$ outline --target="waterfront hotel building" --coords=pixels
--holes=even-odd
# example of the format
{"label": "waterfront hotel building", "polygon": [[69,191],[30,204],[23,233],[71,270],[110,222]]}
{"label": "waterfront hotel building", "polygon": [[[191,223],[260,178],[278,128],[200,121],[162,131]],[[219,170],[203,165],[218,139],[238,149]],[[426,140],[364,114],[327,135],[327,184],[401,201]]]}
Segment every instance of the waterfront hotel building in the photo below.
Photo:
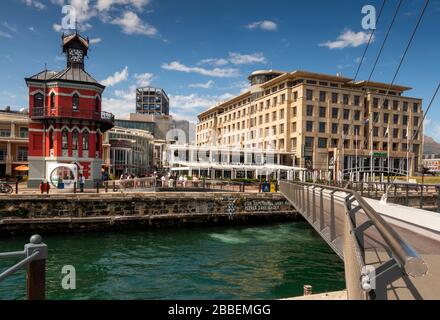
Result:
{"label": "waterfront hotel building", "polygon": [[[411,175],[418,170],[422,159],[423,145],[423,126],[413,141],[412,137],[423,118],[422,99],[404,96],[409,87],[376,82],[359,81],[355,82],[341,75],[328,75],[303,71],[285,72],[270,70],[253,72],[249,77],[251,86],[249,90],[225,102],[214,106],[198,115],[196,142],[198,147],[207,147],[218,146],[243,150],[272,150],[275,154],[275,164],[310,170],[318,170],[331,173],[334,178],[339,171],[346,173],[357,170],[367,172],[371,171],[401,175],[407,174],[407,161]],[[244,161],[251,165],[259,165],[253,161],[255,157],[244,157]],[[408,141],[412,141],[408,150]]]}

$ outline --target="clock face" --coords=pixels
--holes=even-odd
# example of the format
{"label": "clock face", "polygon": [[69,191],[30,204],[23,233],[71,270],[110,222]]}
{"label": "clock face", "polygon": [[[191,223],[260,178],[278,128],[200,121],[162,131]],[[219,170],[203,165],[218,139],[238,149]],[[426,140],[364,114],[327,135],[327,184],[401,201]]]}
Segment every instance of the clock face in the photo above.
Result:
{"label": "clock face", "polygon": [[69,52],[69,60],[72,62],[78,63],[82,63],[83,61],[83,54],[82,50],[76,49],[70,49]]}

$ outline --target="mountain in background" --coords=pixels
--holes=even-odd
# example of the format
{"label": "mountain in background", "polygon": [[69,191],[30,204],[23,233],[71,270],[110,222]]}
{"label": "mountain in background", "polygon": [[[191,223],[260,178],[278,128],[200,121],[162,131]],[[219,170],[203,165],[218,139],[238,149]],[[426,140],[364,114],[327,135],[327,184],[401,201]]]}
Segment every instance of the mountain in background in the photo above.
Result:
{"label": "mountain in background", "polygon": [[440,154],[440,143],[436,142],[433,138],[425,135],[424,138],[424,154]]}

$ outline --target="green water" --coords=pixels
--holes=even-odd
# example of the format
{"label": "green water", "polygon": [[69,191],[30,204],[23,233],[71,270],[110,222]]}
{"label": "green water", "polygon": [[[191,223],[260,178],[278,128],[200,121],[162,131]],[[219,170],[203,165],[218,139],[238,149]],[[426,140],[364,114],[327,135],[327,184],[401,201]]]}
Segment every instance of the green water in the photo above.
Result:
{"label": "green water", "polygon": [[[47,298],[52,299],[274,299],[302,295],[303,284],[312,284],[315,293],[344,289],[343,264],[321,239],[305,222],[252,227],[224,227],[181,229],[169,229],[104,233],[54,235],[43,237],[49,248],[49,257],[47,263]],[[25,295],[25,272],[21,271],[0,283],[0,299],[23,299]],[[76,269],[76,290],[64,290],[61,285],[63,265],[73,265]],[[0,239],[0,252],[20,250],[27,241],[27,237],[4,238]],[[0,260],[0,271],[13,264],[14,260]]]}

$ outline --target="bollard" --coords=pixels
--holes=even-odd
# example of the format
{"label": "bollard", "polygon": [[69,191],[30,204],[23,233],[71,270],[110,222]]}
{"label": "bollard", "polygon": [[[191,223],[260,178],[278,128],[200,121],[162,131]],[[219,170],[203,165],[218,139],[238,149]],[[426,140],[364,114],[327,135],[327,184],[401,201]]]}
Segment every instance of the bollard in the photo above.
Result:
{"label": "bollard", "polygon": [[77,182],[74,182],[74,188],[73,189],[75,195],[77,192]]}
{"label": "bollard", "polygon": [[304,288],[304,296],[307,296],[312,295],[312,289],[313,289],[311,285],[304,285],[303,290]]}
{"label": "bollard", "polygon": [[45,276],[47,253],[47,245],[42,242],[41,236],[37,235],[33,235],[30,239],[30,243],[25,245],[26,256],[29,256],[33,254],[38,250],[38,254],[34,260],[29,263],[27,267],[27,274],[26,278],[27,288],[27,300],[45,300]]}
{"label": "bollard", "polygon": [[99,193],[99,181],[98,183],[97,181],[96,186],[97,193]]}
{"label": "bollard", "polygon": [[105,184],[105,191],[107,194],[108,190],[108,181],[106,181]]}
{"label": "bollard", "polygon": [[18,194],[18,189],[19,183],[17,178],[15,185],[15,193]]}
{"label": "bollard", "polygon": [[113,192],[116,192],[116,184],[114,180],[113,183]]}

